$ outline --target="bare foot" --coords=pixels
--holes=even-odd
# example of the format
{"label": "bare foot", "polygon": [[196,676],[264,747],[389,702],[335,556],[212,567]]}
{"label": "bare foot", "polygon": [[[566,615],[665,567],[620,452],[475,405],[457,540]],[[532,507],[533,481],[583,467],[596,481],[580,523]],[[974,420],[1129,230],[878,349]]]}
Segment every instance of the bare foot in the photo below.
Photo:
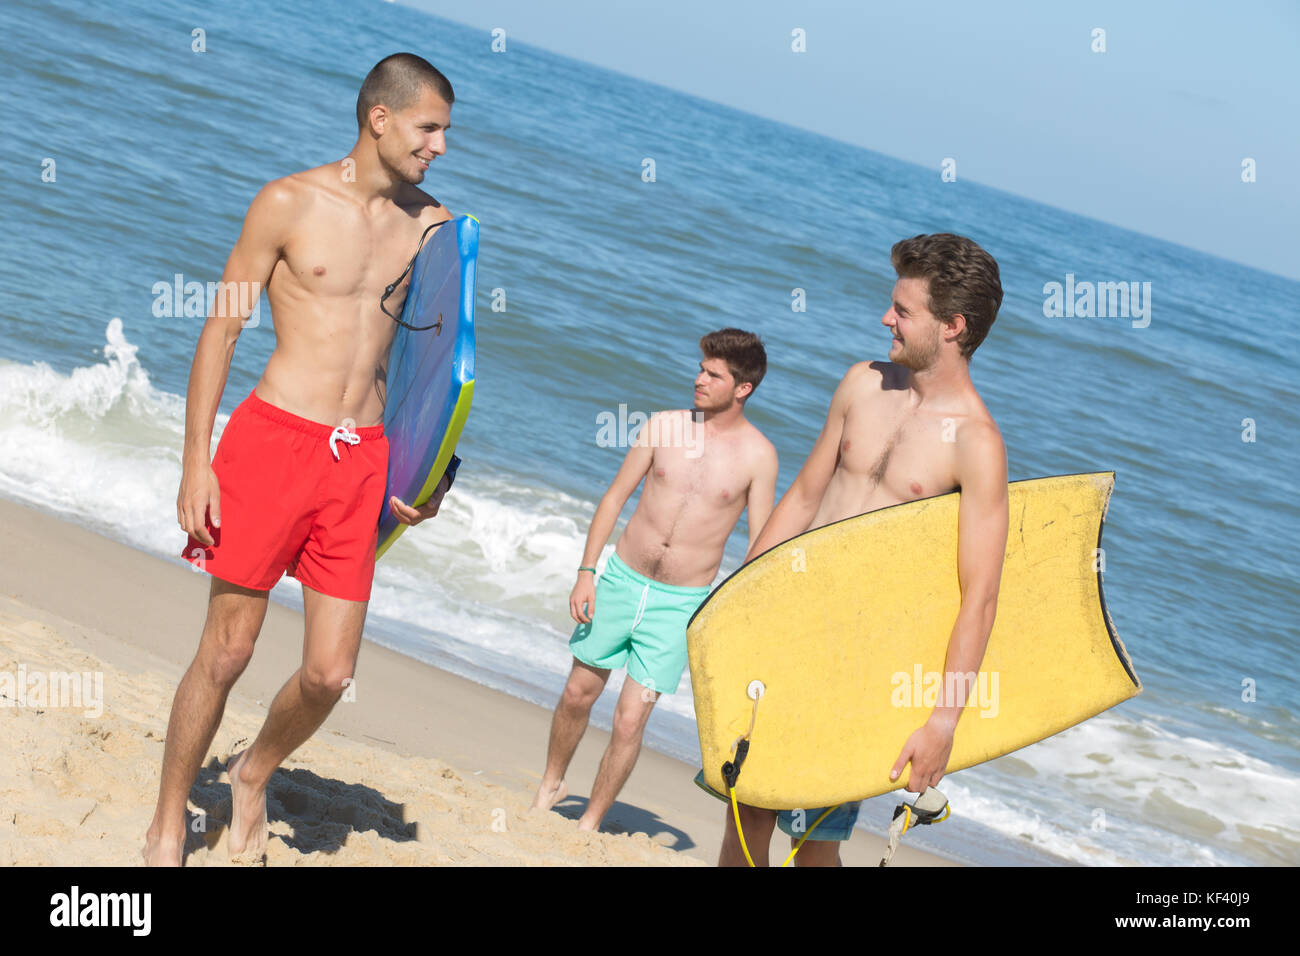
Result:
{"label": "bare foot", "polygon": [[244,750],[232,757],[227,765],[232,795],[232,811],[228,842],[228,850],[231,857],[249,854],[259,854],[265,850],[268,830],[266,811],[265,790],[251,791],[246,782],[240,779],[245,757],[248,751]]}
{"label": "bare foot", "polygon": [[592,822],[585,815],[579,820],[577,829],[580,831],[593,832],[598,830],[600,825],[600,820]]}
{"label": "bare foot", "polygon": [[178,837],[164,838],[155,825],[151,825],[146,835],[146,844],[141,853],[146,866],[160,866],[181,867],[185,840],[183,827]]}
{"label": "bare foot", "polygon": [[537,810],[549,810],[568,795],[567,786],[563,779],[554,787],[547,787],[544,781],[540,787],[531,808]]}

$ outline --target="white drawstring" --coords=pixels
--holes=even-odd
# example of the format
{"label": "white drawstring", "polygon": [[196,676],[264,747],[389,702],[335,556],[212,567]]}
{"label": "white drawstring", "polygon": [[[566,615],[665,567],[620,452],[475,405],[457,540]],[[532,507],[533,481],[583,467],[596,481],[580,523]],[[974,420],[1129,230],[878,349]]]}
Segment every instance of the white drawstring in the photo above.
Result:
{"label": "white drawstring", "polygon": [[329,438],[329,446],[335,460],[340,460],[340,456],[337,448],[337,441],[343,441],[350,445],[355,445],[359,444],[361,440],[360,436],[349,431],[346,426],[339,426],[334,429]]}
{"label": "white drawstring", "polygon": [[646,584],[643,588],[635,619],[630,630],[634,630],[641,621],[645,607],[650,585]]}

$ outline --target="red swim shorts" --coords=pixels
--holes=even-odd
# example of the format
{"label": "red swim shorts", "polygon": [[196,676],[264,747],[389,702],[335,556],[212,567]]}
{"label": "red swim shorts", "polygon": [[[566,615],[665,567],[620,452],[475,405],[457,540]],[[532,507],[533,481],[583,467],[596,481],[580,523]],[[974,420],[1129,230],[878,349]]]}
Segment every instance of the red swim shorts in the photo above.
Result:
{"label": "red swim shorts", "polygon": [[335,427],[302,418],[261,400],[254,392],[234,410],[223,432],[212,465],[219,481],[221,526],[214,529],[209,513],[206,526],[215,543],[207,547],[190,535],[182,556],[197,568],[234,584],[263,591],[272,588],[286,571],[303,584],[326,595],[353,601],[368,601],[373,579],[379,515],[384,504],[389,448],[382,425],[366,427]]}

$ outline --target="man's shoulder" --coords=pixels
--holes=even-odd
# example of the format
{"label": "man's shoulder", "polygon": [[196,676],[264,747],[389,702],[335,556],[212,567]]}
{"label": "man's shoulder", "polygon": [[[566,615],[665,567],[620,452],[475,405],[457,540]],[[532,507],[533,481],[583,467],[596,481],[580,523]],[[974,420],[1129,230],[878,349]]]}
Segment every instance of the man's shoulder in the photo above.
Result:
{"label": "man's shoulder", "polygon": [[967,468],[981,470],[1000,462],[1005,466],[1006,454],[1005,444],[999,428],[981,401],[967,418],[957,427],[955,437],[956,461],[959,472]]}
{"label": "man's shoulder", "polygon": [[853,364],[844,374],[841,383],[857,390],[882,390],[892,388],[906,387],[909,372],[906,368],[887,361],[867,360]]}
{"label": "man's shoulder", "polygon": [[761,430],[746,418],[745,422],[747,429],[743,436],[748,448],[752,450],[756,457],[761,461],[773,463],[777,462],[777,451],[774,444],[765,436]]}
{"label": "man's shoulder", "polygon": [[742,414],[741,423],[734,434],[731,457],[745,468],[751,469],[751,477],[768,468],[775,470],[778,465],[778,454],[774,445],[753,422]]}
{"label": "man's shoulder", "polygon": [[347,184],[354,178],[349,176],[347,168],[341,162],[334,162],[293,173],[267,184],[281,184],[286,188],[297,190],[305,193],[318,194],[324,192],[343,193]]}
{"label": "man's shoulder", "polygon": [[[328,193],[347,195],[347,183],[354,181],[349,178],[347,169],[339,161],[299,171],[267,182],[259,193],[283,197],[310,196]],[[397,194],[396,202],[399,206],[428,216],[432,222],[440,218],[450,218],[450,214],[436,198],[413,184],[405,184]]]}
{"label": "man's shoulder", "polygon": [[637,432],[636,444],[647,445],[653,448],[662,446],[673,447],[683,442],[688,434],[686,430],[693,420],[691,410],[681,409],[651,411]]}
{"label": "man's shoulder", "polygon": [[308,170],[271,180],[264,184],[253,200],[253,204],[272,210],[288,210],[297,209],[316,195],[320,187],[307,175],[314,170]]}
{"label": "man's shoulder", "polygon": [[889,362],[877,361],[863,361],[853,364],[844,374],[836,390],[835,401],[846,415],[854,407],[870,404],[886,391],[907,387],[909,373],[907,369]]}
{"label": "man's shoulder", "polygon": [[996,442],[1001,445],[1002,439],[999,427],[978,392],[972,384],[968,393],[968,406],[964,421],[958,431],[959,435],[964,430],[967,434],[968,440],[978,443]]}
{"label": "man's shoulder", "polygon": [[250,209],[280,217],[291,217],[286,221],[292,224],[314,211],[322,198],[332,196],[341,197],[343,193],[338,164],[328,165],[300,171],[267,182],[254,199]]}
{"label": "man's shoulder", "polygon": [[409,211],[417,213],[421,221],[427,224],[431,224],[453,218],[449,210],[436,198],[415,185],[406,184],[398,196],[398,205]]}
{"label": "man's shoulder", "polygon": [[996,423],[986,409],[982,409],[976,414],[972,414],[957,430],[957,440],[959,444],[963,442],[973,445],[988,445],[1003,446],[1003,441],[1000,430]]}

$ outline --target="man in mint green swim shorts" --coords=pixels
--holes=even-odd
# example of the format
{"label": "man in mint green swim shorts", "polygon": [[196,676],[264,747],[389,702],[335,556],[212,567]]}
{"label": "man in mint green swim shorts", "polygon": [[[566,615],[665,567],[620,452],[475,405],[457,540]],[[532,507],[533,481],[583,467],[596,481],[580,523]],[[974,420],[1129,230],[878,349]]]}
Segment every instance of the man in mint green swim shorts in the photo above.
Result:
{"label": "man in mint green swim shorts", "polygon": [[[546,767],[533,807],[549,810],[569,794],[563,777],[587,726],[590,711],[614,669],[626,666],[627,674],[615,710],[610,739],[578,828],[596,830],[630,775],[637,759],[646,723],[660,694],[675,693],[688,661],[685,627],[718,573],[726,543],[742,512],[748,511],[749,542],[753,544],[773,508],[778,466],[776,448],[743,416],[746,400],[764,377],[767,357],[758,336],[736,329],[723,329],[704,335],[692,409],[657,412],[646,420],[594,515],[568,607],[576,625],[570,644],[574,663],[551,724]],[[626,502],[644,479],[641,497],[597,583],[595,566]],[[626,443],[608,424],[597,435],[598,444],[606,446]]]}

